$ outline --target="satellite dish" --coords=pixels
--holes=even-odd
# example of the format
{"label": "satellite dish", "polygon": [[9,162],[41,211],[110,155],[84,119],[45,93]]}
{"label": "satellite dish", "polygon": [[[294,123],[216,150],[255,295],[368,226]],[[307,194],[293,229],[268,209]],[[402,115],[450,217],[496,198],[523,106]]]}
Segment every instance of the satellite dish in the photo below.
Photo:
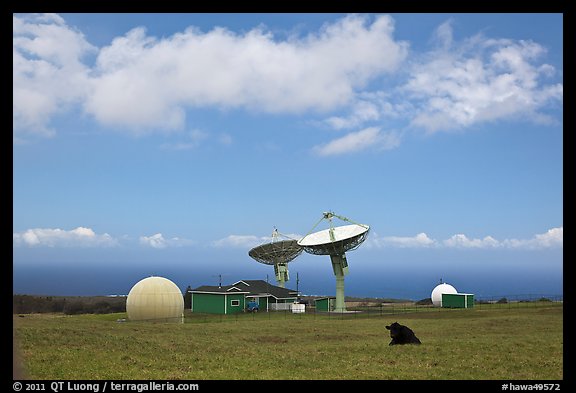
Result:
{"label": "satellite dish", "polygon": [[249,252],[249,256],[261,263],[274,266],[274,269],[278,286],[285,288],[285,282],[289,280],[288,263],[296,258],[303,250],[298,244],[295,239],[282,240],[278,240],[278,238],[281,234],[275,228],[272,234],[272,242],[268,243],[252,248]]}
{"label": "satellite dish", "polygon": [[317,255],[338,255],[357,248],[366,238],[370,227],[356,224],[341,226],[324,230],[310,234],[297,243],[309,253]]}
{"label": "satellite dish", "polygon": [[[319,222],[314,226],[310,232],[324,219],[328,220],[330,225],[329,229],[308,234],[297,242],[306,252],[316,255],[330,255],[334,274],[336,278],[336,291],[335,312],[346,312],[344,297],[344,276],[348,274],[348,265],[345,252],[356,249],[366,238],[370,229],[368,225],[352,223],[353,222],[345,217],[337,215],[332,212],[325,212]],[[333,216],[353,224],[333,227],[332,221]]]}

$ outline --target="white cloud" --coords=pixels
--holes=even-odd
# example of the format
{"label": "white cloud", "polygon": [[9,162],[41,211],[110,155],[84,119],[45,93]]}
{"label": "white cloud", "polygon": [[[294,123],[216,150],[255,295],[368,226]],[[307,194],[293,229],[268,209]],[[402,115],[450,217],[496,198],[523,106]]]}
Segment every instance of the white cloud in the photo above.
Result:
{"label": "white cloud", "polygon": [[452,45],[453,41],[453,33],[452,24],[453,20],[449,18],[449,20],[443,23],[435,30],[433,38],[439,44],[441,48],[445,49],[449,49]]}
{"label": "white cloud", "polygon": [[217,247],[222,247],[245,248],[251,248],[267,242],[271,242],[271,237],[260,237],[252,235],[230,235],[226,237],[212,242],[212,246]]}
{"label": "white cloud", "polygon": [[118,241],[106,233],[100,235],[95,233],[92,229],[83,227],[77,227],[76,229],[68,230],[45,228],[41,228],[29,229],[23,232],[13,233],[13,246],[42,247],[109,247],[118,245]]}
{"label": "white cloud", "polygon": [[359,99],[352,106],[350,115],[346,117],[338,116],[334,116],[327,119],[325,121],[329,126],[335,129],[350,129],[364,124],[369,121],[375,121],[380,119],[380,111],[376,103]]}
{"label": "white cloud", "polygon": [[19,17],[13,16],[13,119],[15,140],[21,140],[20,134],[30,135],[53,136],[55,131],[49,127],[50,120],[55,114],[65,111],[71,105],[81,103],[89,92],[88,78],[89,68],[81,62],[87,54],[95,53],[96,49],[86,41],[82,33],[66,25],[63,19],[57,15],[48,14]]}
{"label": "white cloud", "polygon": [[450,248],[495,248],[500,247],[500,242],[499,242],[490,236],[487,236],[482,239],[469,239],[466,235],[462,234],[456,234],[450,238],[443,241],[443,245]]}
{"label": "white cloud", "polygon": [[103,124],[127,127],[140,132],[145,129],[180,129],[184,124],[186,108],[206,107],[243,108],[270,113],[295,113],[332,110],[348,103],[357,89],[361,88],[372,78],[395,70],[407,55],[407,44],[393,40],[394,23],[391,17],[382,15],[376,17],[349,15],[305,36],[279,40],[261,27],[239,34],[219,27],[205,33],[192,28],[162,39],[148,36],[144,27],[135,28],[100,50],[90,83],[90,93],[85,102],[85,109]]}
{"label": "white cloud", "polygon": [[[554,81],[559,71],[543,61],[547,49],[532,41],[487,38],[479,34],[463,40],[455,39],[451,20],[439,25],[432,37],[432,49],[425,54],[411,53],[408,60],[408,43],[394,39],[394,20],[389,15],[350,15],[326,24],[313,33],[279,38],[262,26],[240,33],[219,27],[204,32],[193,27],[161,38],[149,35],[144,27],[137,27],[114,39],[106,47],[96,48],[87,41],[82,32],[68,25],[59,14],[13,16],[13,99],[14,143],[25,143],[28,135],[49,137],[55,134],[50,121],[59,114],[81,109],[101,124],[137,134],[185,130],[189,108],[237,109],[274,114],[318,114],[325,119],[315,122],[337,130],[350,130],[349,134],[315,147],[314,152],[322,156],[362,151],[368,148],[384,150],[400,146],[400,133],[380,131],[384,122],[389,129],[391,120],[397,121],[393,128],[402,130],[408,125],[434,132],[470,127],[478,123],[506,119],[521,119],[536,122],[552,122],[545,109],[563,102],[563,83]],[[201,142],[180,131],[184,138],[161,145],[165,149],[185,150],[195,148]],[[217,141],[224,145],[232,143],[231,135],[221,133]],[[369,84],[376,79],[379,85]]]}
{"label": "white cloud", "polygon": [[429,238],[427,234],[423,232],[411,237],[393,236],[380,237],[376,234],[373,236],[368,238],[368,243],[371,247],[375,247],[379,248],[384,247],[409,248],[431,247],[437,245],[436,241],[430,238]]}
{"label": "white cloud", "polygon": [[506,239],[499,241],[488,235],[482,239],[470,239],[462,234],[455,235],[443,242],[443,246],[455,248],[496,248],[519,249],[524,249],[533,250],[538,249],[563,248],[563,226],[557,228],[553,228],[542,234],[536,234],[532,239]]}
{"label": "white cloud", "polygon": [[383,248],[387,247],[396,248],[419,248],[423,247],[446,248],[469,249],[518,249],[529,250],[559,248],[563,248],[563,227],[557,228],[553,228],[542,234],[537,234],[533,237],[529,239],[505,239],[500,241],[491,236],[486,236],[483,238],[470,238],[463,234],[456,234],[447,239],[440,241],[431,238],[425,233],[420,233],[412,237],[392,236],[388,236],[382,237],[374,234],[366,240],[367,247]]}
{"label": "white cloud", "polygon": [[554,247],[558,246],[563,247],[563,227],[559,227],[557,228],[553,228],[549,230],[543,234],[537,234],[533,240],[537,244],[541,247]]}
{"label": "white cloud", "polygon": [[371,147],[381,150],[390,150],[400,145],[400,135],[395,132],[384,133],[377,127],[370,127],[357,132],[352,132],[342,137],[332,140],[326,144],[314,147],[313,152],[321,156],[337,155],[361,151]]}
{"label": "white cloud", "polygon": [[[359,91],[343,113],[327,117],[321,123],[337,130],[376,126],[402,121],[405,125],[395,127],[402,129],[407,126],[421,128],[430,133],[451,130],[461,130],[479,123],[499,120],[516,119],[538,123],[550,123],[556,121],[544,112],[550,106],[561,104],[563,99],[563,83],[555,83],[553,78],[557,72],[553,66],[542,62],[547,49],[532,41],[487,38],[479,34],[461,41],[454,39],[451,19],[437,27],[431,39],[432,49],[422,54],[412,53],[410,59],[387,82],[386,88],[374,91]],[[342,146],[346,140],[335,141],[335,148]]]}
{"label": "white cloud", "polygon": [[141,244],[149,246],[153,248],[159,248],[157,249],[166,248],[167,246],[166,241],[161,233],[158,233],[151,236],[141,236],[139,240]]}
{"label": "white cloud", "polygon": [[[127,129],[135,133],[177,130],[184,128],[187,108],[215,107],[220,108],[241,108],[270,113],[296,113],[333,110],[349,103],[356,91],[361,90],[369,80],[397,69],[407,55],[407,44],[393,39],[394,23],[390,16],[350,15],[325,25],[317,31],[304,36],[293,35],[286,39],[279,39],[263,27],[254,28],[244,33],[237,33],[218,27],[206,33],[192,27],[171,36],[159,38],[148,35],[144,27],[138,27],[115,39],[108,46],[96,48],[88,42],[80,31],[66,24],[64,18],[53,14],[13,16],[13,105],[15,132],[54,135],[49,123],[55,114],[69,110],[72,104],[80,105],[100,123]],[[89,65],[82,60],[88,53],[96,56],[95,65]]]}
{"label": "white cloud", "polygon": [[146,246],[158,249],[162,249],[170,247],[175,247],[190,246],[196,243],[192,240],[175,237],[167,239],[161,233],[157,233],[150,236],[141,236],[139,239],[140,244]]}
{"label": "white cloud", "polygon": [[430,132],[465,128],[477,123],[502,119],[521,118],[536,121],[547,121],[551,120],[540,111],[549,104],[563,102],[563,85],[559,83],[546,83],[546,79],[553,75],[555,71],[553,66],[541,63],[541,59],[547,51],[544,47],[531,41],[500,39],[490,39],[477,35],[459,43],[453,43],[451,25],[444,23],[436,30],[436,36],[441,43],[441,47],[426,54],[414,63],[408,82],[402,87],[417,108],[411,123]]}
{"label": "white cloud", "polygon": [[529,239],[522,240],[514,239],[505,240],[503,243],[504,246],[510,248],[533,249],[562,248],[563,248],[563,227],[559,227],[557,228],[553,228],[542,234],[536,234],[533,238]]}

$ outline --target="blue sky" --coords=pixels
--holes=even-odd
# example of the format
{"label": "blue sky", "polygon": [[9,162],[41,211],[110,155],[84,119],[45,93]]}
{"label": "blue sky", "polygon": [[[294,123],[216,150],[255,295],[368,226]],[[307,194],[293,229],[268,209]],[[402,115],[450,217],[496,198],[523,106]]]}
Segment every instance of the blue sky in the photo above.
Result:
{"label": "blue sky", "polygon": [[[372,228],[363,246],[349,253],[350,273],[346,279],[346,295],[426,298],[441,277],[461,291],[485,295],[563,292],[563,17],[559,14],[15,14],[13,20],[13,246],[14,292],[65,295],[127,293],[136,281],[152,274],[166,276],[182,287],[216,284],[220,273],[225,284],[241,279],[274,279],[273,269],[249,258],[248,249],[268,241],[274,228],[294,238],[304,236],[328,209]],[[335,285],[329,258],[303,254],[289,265],[294,289],[298,272],[300,290],[308,294],[333,294]]]}

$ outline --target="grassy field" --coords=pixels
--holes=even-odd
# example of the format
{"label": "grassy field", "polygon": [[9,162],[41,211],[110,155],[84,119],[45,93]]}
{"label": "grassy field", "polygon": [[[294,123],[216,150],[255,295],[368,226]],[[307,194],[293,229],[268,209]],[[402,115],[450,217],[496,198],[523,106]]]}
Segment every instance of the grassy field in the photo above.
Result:
{"label": "grassy field", "polygon": [[[212,316],[187,314],[184,323],[116,322],[126,314],[83,315],[68,316],[61,314],[30,314],[14,316],[15,331],[28,379],[174,379],[197,380],[208,379],[321,380],[344,379],[495,380],[559,380],[563,379],[563,308],[561,303],[548,303],[537,307],[497,308],[486,307],[467,310],[449,310],[366,317],[357,315],[340,318],[318,314],[263,313],[234,316]],[[422,341],[422,345],[389,346],[390,339],[384,326],[396,321],[410,327]]]}

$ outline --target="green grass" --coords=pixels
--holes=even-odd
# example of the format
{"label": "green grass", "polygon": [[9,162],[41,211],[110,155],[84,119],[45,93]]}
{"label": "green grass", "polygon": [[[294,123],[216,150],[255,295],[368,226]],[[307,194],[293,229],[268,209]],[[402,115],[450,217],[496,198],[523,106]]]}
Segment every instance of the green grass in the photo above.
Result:
{"label": "green grass", "polygon": [[[354,315],[339,317],[317,314],[264,313],[229,316],[187,315],[184,323],[115,322],[122,314],[64,316],[60,314],[35,314],[13,317],[16,333],[28,379],[188,379],[392,379],[559,380],[563,378],[563,306],[557,302],[533,307],[520,307],[511,309],[486,307],[468,310],[448,310],[365,317]],[[385,325],[396,321],[411,327],[423,343],[419,346],[388,346],[390,339]]]}

